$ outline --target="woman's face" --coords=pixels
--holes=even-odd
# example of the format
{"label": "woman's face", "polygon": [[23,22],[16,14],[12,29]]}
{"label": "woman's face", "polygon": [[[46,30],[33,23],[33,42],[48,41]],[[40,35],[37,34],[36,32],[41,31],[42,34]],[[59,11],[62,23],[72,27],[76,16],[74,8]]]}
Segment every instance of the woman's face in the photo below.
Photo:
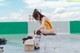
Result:
{"label": "woman's face", "polygon": [[38,15],[37,19],[40,20],[40,15]]}
{"label": "woman's face", "polygon": [[40,20],[40,18],[39,14],[37,18],[36,16],[36,20]]}
{"label": "woman's face", "polygon": [[39,20],[38,16],[37,18],[36,16],[36,20]]}

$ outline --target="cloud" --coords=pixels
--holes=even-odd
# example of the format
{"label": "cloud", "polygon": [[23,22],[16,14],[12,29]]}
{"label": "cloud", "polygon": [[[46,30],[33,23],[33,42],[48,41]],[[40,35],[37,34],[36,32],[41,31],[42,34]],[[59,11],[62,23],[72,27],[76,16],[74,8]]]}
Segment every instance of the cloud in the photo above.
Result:
{"label": "cloud", "polygon": [[27,22],[28,21],[28,17],[29,13],[28,15],[27,12],[23,10],[18,11],[20,12],[12,12],[8,15],[4,17],[5,16],[1,17],[0,18],[0,22]]}
{"label": "cloud", "polygon": [[[78,2],[66,2],[56,1],[58,2],[54,1],[55,2],[50,1],[38,0],[33,1],[35,0],[23,0],[24,2],[25,3],[26,3],[27,8],[25,10],[21,10],[18,12],[11,12],[9,16],[3,17],[0,18],[0,21],[9,21],[7,22],[11,21],[9,22],[14,21],[15,22],[16,20],[16,22],[21,21],[25,22],[23,21],[28,21],[29,17],[30,16],[28,15],[33,13],[28,11],[30,10],[31,11],[34,11],[32,9],[36,8],[40,9],[44,9],[42,13],[43,14],[50,18],[51,20],[56,21],[65,21],[76,20],[80,20],[80,7],[75,7],[80,5],[80,3]],[[45,9],[54,9],[52,11],[48,13],[44,12]],[[0,0],[2,2],[4,1]]]}
{"label": "cloud", "polygon": [[80,20],[80,12],[66,12],[68,13],[63,13],[57,14],[59,13],[55,14],[49,14],[51,20],[54,21],[69,21]]}
{"label": "cloud", "polygon": [[66,8],[56,8],[54,12],[55,13],[62,13],[66,11]]}
{"label": "cloud", "polygon": [[[52,21],[69,21],[80,20],[80,12],[68,12],[66,13],[60,13],[50,14],[46,14],[48,18]],[[8,17],[0,17],[0,22],[7,22],[5,21],[10,22],[25,22],[29,21],[29,15],[30,13],[23,11],[19,11],[21,12],[15,12],[11,13]],[[28,13],[28,14],[27,15],[27,13]],[[44,12],[44,14],[45,14],[45,13]]]}
{"label": "cloud", "polygon": [[71,2],[59,1],[51,1],[39,0],[34,0],[36,1],[32,0],[23,0],[27,5],[27,7],[32,8],[57,8],[62,7],[75,6],[80,5],[80,2]]}
{"label": "cloud", "polygon": [[71,12],[77,12],[78,11],[79,12],[80,11],[80,7],[69,7],[65,8],[67,7],[63,7],[61,8],[55,8],[54,13],[60,13]]}
{"label": "cloud", "polygon": [[29,5],[34,5],[39,4],[45,0],[22,0]]}
{"label": "cloud", "polygon": [[28,21],[28,17],[27,13],[26,13],[22,10],[23,11],[11,13],[9,17],[10,19],[11,20],[17,22],[22,21],[23,22]]}

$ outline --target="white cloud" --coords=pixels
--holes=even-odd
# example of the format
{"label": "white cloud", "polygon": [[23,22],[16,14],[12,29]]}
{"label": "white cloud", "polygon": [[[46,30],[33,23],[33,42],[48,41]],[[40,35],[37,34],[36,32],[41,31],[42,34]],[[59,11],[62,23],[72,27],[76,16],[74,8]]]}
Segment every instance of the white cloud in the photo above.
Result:
{"label": "white cloud", "polygon": [[28,17],[27,12],[26,14],[23,10],[19,12],[15,12],[10,14],[9,19],[16,22],[21,21],[23,22],[28,21]]}
{"label": "white cloud", "polygon": [[51,16],[51,18],[49,18],[53,21],[69,21],[80,20],[80,12],[66,12],[68,13],[63,13],[57,14],[59,13],[55,14],[51,14],[48,16]]}
{"label": "white cloud", "polygon": [[74,11],[78,12],[77,11],[79,12],[80,11],[80,7],[70,7],[64,8],[66,7],[62,8],[55,8],[54,12],[52,13],[60,13],[71,12],[76,12]]}
{"label": "white cloud", "polygon": [[26,7],[33,8],[56,8],[63,7],[72,6],[77,5],[75,6],[80,5],[80,2],[71,2],[59,1],[51,1],[39,0],[23,0],[28,6]]}
{"label": "white cloud", "polygon": [[[47,18],[48,16],[50,20],[51,19],[53,21],[69,21],[80,20],[80,12],[69,12],[65,13],[61,13],[51,14],[47,14]],[[29,13],[28,15],[27,12],[22,11],[20,12],[16,12],[12,13],[7,17],[0,17],[0,22],[7,22],[5,21],[10,22],[22,22],[29,21],[28,18],[29,20],[29,15],[28,17]],[[44,12],[44,14],[45,14],[45,13]]]}
{"label": "white cloud", "polygon": [[66,8],[66,10],[76,11],[80,11],[80,7],[69,7],[71,8]]}
{"label": "white cloud", "polygon": [[16,18],[20,16],[20,13],[12,13],[11,12],[10,17],[15,18]]}
{"label": "white cloud", "polygon": [[42,0],[22,0],[29,5],[33,5],[38,4],[44,1]]}
{"label": "white cloud", "polygon": [[11,12],[8,16],[2,17],[0,17],[0,22],[27,22],[28,21],[28,17],[29,13],[28,15],[27,12],[23,10],[18,11],[20,12]]}
{"label": "white cloud", "polygon": [[55,13],[61,13],[67,10],[65,9],[67,8],[56,8],[54,12]]}
{"label": "white cloud", "polygon": [[[50,8],[50,9],[53,9],[52,13],[45,13],[45,12],[42,12],[45,15],[49,17],[51,17],[50,19],[54,21],[70,21],[70,20],[80,20],[80,12],[74,12],[74,11],[76,11],[76,10],[80,10],[80,7],[70,7],[70,6],[77,6],[77,5],[80,5],[80,3],[79,2],[61,2],[60,0],[59,2],[51,2],[52,1],[36,0],[34,1],[34,0],[23,0],[29,6],[27,8],[29,7],[29,8],[38,8],[38,9],[43,9],[43,8],[46,9],[47,7],[48,9]],[[8,17],[2,17],[2,18],[0,18],[0,21],[16,21],[17,22],[17,21],[28,21],[28,19],[29,17],[28,16],[29,14],[32,14],[31,12],[29,13],[28,9],[27,10],[22,10],[20,12],[12,12]],[[73,10],[73,12],[66,12],[66,11]],[[1,0],[0,0],[1,1]],[[68,8],[69,7],[69,8]],[[55,10],[54,10],[55,9]]]}

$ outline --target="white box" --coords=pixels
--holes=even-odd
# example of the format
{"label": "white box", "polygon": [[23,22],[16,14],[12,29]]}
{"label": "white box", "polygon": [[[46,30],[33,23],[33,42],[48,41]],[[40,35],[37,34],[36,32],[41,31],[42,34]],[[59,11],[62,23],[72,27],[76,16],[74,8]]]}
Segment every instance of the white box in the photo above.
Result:
{"label": "white box", "polygon": [[34,50],[34,48],[35,44],[33,39],[28,39],[30,40],[26,40],[24,44],[24,49],[28,51]]}

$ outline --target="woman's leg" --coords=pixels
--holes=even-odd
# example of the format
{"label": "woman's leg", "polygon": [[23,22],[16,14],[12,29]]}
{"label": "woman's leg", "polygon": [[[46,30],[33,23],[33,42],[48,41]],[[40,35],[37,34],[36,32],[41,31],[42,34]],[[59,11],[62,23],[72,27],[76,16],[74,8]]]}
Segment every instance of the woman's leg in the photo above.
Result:
{"label": "woman's leg", "polygon": [[53,34],[54,32],[54,30],[52,29],[50,30],[40,29],[41,33],[44,34]]}

